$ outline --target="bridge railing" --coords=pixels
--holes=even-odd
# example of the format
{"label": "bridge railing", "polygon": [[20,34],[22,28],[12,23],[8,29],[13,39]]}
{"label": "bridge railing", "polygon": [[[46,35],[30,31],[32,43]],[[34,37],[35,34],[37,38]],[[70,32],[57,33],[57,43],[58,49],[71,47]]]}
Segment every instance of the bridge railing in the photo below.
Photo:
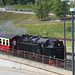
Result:
{"label": "bridge railing", "polygon": [[[27,51],[23,51],[10,48],[6,48],[2,47],[0,49],[0,53],[2,54],[15,56],[18,57],[29,60],[41,63],[53,66],[58,67],[64,68],[64,60],[62,59],[55,58],[43,55],[41,55],[33,53]],[[71,70],[72,65],[72,61],[68,60],[66,60],[66,68],[69,70]],[[5,52],[4,49],[8,50]],[[10,52],[8,51],[11,50]]]}

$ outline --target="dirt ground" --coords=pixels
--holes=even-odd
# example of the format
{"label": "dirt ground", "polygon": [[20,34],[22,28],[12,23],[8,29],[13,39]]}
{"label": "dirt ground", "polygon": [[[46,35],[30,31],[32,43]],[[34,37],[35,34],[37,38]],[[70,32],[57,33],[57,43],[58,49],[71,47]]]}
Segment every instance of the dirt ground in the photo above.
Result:
{"label": "dirt ground", "polygon": [[[72,52],[72,47],[71,46],[67,46],[66,48],[66,52]],[[74,48],[75,50],[75,47]],[[74,53],[75,53],[75,52],[74,51]]]}
{"label": "dirt ground", "polygon": [[[66,52],[68,52],[72,53],[72,47],[71,46],[67,46],[66,48]],[[66,59],[72,59],[72,56],[70,55],[65,56],[68,58]],[[74,49],[75,50],[75,46]],[[73,52],[75,53],[75,51]]]}

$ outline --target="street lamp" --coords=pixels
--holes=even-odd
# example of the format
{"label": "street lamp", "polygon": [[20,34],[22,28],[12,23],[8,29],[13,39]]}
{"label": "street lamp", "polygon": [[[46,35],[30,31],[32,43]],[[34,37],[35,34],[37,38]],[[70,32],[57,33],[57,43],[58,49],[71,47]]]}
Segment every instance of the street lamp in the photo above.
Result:
{"label": "street lamp", "polygon": [[65,1],[67,0],[61,0],[61,2],[64,2],[64,67],[66,70],[66,41],[65,30]]}
{"label": "street lamp", "polygon": [[70,10],[72,13],[72,75],[74,75],[74,20],[73,15],[75,11],[75,8],[70,8]]}

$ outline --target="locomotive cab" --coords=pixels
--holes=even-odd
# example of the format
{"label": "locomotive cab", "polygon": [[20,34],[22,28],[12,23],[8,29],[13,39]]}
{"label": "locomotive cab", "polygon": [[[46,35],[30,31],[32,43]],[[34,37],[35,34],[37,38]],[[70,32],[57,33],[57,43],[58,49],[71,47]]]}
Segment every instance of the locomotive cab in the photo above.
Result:
{"label": "locomotive cab", "polygon": [[54,55],[56,52],[56,58],[64,59],[64,46],[62,41],[59,41],[54,43],[54,48],[55,52]]}
{"label": "locomotive cab", "polygon": [[49,57],[57,58],[64,59],[64,46],[62,41],[57,41],[59,40],[55,41],[50,41],[48,45],[48,46],[45,47],[44,51],[44,55],[51,56]]}

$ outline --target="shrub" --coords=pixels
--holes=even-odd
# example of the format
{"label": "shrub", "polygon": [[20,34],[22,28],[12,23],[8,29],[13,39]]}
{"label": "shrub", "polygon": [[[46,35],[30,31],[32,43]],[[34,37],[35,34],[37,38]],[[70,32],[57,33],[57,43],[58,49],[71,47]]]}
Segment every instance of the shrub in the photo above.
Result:
{"label": "shrub", "polygon": [[15,10],[16,11],[18,11],[17,7]]}
{"label": "shrub", "polygon": [[70,32],[71,32],[71,27],[69,27],[71,26],[67,27],[67,31]]}
{"label": "shrub", "polygon": [[18,10],[21,11],[23,11],[23,9]]}

